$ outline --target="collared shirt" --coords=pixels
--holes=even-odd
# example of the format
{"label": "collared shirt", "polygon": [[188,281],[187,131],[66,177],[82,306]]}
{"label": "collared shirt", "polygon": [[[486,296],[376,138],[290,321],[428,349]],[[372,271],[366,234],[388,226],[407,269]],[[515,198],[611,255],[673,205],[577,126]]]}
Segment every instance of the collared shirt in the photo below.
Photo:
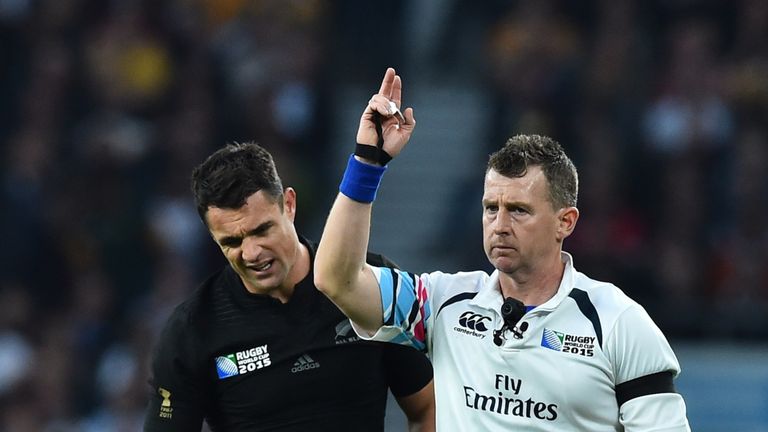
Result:
{"label": "collared shirt", "polygon": [[[145,431],[199,431],[204,418],[214,431],[383,431],[387,388],[396,396],[410,395],[422,389],[433,377],[427,356],[411,348],[359,341],[348,320],[314,285],[312,270],[296,287],[290,300],[284,304],[269,296],[249,293],[231,267],[227,266],[210,278],[173,312],[163,332],[153,359],[150,400],[145,423]],[[369,263],[393,265],[379,255],[368,254]],[[313,257],[315,246],[302,239]]]}
{"label": "collared shirt", "polygon": [[378,330],[373,339],[412,345],[429,353],[434,365],[438,431],[505,430],[515,427],[531,431],[559,430],[619,431],[655,425],[660,430],[689,431],[682,397],[674,391],[670,380],[680,372],[679,364],[667,340],[642,307],[613,285],[593,280],[575,270],[570,254],[562,253],[565,271],[556,294],[544,303],[525,313],[516,327],[494,338],[494,332],[502,328],[504,322],[500,312],[503,301],[499,286],[499,273],[469,272],[450,274],[438,272],[416,275],[398,270],[374,268],[381,290],[384,326]]}

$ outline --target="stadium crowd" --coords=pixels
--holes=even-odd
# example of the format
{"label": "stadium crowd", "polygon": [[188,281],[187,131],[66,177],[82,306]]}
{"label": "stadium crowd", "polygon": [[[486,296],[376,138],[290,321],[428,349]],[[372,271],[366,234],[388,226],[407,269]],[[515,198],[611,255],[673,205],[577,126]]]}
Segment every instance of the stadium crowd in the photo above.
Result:
{"label": "stadium crowd", "polygon": [[[139,431],[147,398],[147,363],[157,331],[187,290],[222,263],[196,214],[188,184],[192,167],[224,142],[256,140],[273,152],[282,174],[303,193],[298,219],[324,220],[337,179],[325,179],[333,116],[324,103],[346,85],[375,83],[382,68],[408,58],[407,1],[392,0],[383,12],[367,2],[304,0],[113,0],[0,0],[0,237],[5,245],[0,251],[0,431]],[[558,139],[583,169],[580,208],[589,210],[565,248],[579,258],[579,268],[598,279],[611,280],[644,305],[669,338],[768,340],[768,226],[761,221],[768,212],[768,3],[760,0],[718,1],[713,0],[639,1],[626,0],[458,2],[433,0],[447,8],[443,29],[420,60],[447,76],[478,81],[493,103],[484,143],[499,143],[514,133],[545,133]],[[471,237],[463,224],[480,206],[459,200],[444,227],[453,242]],[[392,56],[384,55],[387,31],[394,35]],[[408,77],[409,64],[398,68]]]}

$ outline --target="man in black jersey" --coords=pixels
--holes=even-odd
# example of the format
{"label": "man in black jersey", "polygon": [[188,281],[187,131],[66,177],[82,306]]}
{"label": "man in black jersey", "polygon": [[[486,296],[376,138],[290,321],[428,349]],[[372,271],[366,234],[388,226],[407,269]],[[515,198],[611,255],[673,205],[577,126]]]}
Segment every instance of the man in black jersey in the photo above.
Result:
{"label": "man in black jersey", "polygon": [[[270,153],[254,143],[230,144],[214,153],[192,172],[192,187],[198,212],[229,263],[200,286],[189,298],[176,308],[163,331],[152,362],[151,396],[144,431],[200,431],[204,419],[213,431],[383,431],[387,389],[391,389],[409,420],[410,430],[434,430],[434,401],[431,366],[424,355],[409,347],[359,341],[347,318],[314,287],[312,265],[316,245],[299,236],[295,229],[296,191],[283,187]],[[368,253],[371,265],[394,266],[385,257]]]}

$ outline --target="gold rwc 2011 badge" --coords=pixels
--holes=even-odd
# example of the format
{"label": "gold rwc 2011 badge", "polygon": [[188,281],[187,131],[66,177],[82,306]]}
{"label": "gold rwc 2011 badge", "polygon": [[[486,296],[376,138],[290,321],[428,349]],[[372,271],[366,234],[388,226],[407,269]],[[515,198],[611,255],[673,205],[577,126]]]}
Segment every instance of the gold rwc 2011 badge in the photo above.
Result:
{"label": "gold rwc 2011 badge", "polygon": [[168,419],[172,418],[172,413],[173,409],[171,405],[170,396],[171,398],[171,392],[159,386],[158,391],[159,395],[163,398],[160,409],[159,417],[164,418],[168,418]]}

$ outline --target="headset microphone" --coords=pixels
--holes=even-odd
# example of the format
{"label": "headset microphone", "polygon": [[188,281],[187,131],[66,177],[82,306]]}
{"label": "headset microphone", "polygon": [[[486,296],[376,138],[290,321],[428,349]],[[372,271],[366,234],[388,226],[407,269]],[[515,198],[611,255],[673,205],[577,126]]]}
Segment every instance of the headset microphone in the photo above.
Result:
{"label": "headset microphone", "polygon": [[514,328],[517,323],[525,313],[525,305],[520,301],[511,297],[507,297],[501,307],[501,314],[507,328]]}
{"label": "headset microphone", "polygon": [[520,329],[516,328],[516,325],[525,313],[526,309],[522,302],[512,297],[507,297],[504,301],[501,307],[501,314],[505,324],[498,330],[494,330],[494,342],[497,346],[501,346],[503,342],[503,334],[506,329],[511,329],[515,338],[521,339],[523,333],[528,327],[528,323],[524,322],[520,325]]}

